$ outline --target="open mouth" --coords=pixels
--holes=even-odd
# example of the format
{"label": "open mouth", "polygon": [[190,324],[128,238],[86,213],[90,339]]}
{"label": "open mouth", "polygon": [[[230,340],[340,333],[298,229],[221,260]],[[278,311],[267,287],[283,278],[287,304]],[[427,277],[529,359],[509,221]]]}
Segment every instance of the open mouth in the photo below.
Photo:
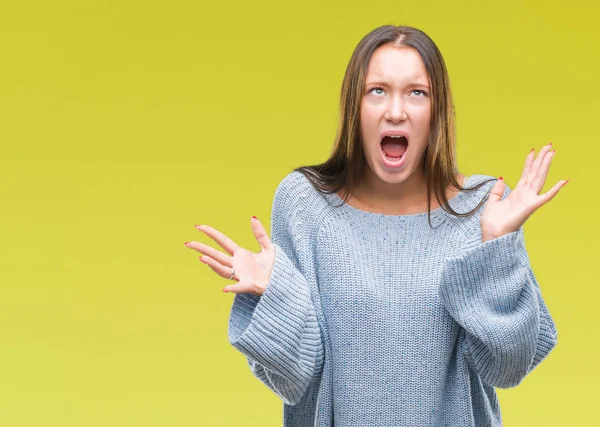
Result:
{"label": "open mouth", "polygon": [[398,137],[386,136],[381,140],[381,149],[386,159],[391,163],[395,163],[401,160],[407,150],[408,144],[406,137],[402,136]]}

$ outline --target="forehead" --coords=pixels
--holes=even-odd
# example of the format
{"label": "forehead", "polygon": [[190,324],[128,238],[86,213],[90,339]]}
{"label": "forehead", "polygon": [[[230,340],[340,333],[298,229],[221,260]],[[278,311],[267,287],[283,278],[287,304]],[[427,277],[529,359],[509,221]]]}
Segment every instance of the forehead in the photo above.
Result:
{"label": "forehead", "polygon": [[367,71],[366,83],[373,81],[384,82],[413,83],[428,84],[428,76],[424,65],[418,52],[414,48],[385,45],[378,48],[371,57]]}

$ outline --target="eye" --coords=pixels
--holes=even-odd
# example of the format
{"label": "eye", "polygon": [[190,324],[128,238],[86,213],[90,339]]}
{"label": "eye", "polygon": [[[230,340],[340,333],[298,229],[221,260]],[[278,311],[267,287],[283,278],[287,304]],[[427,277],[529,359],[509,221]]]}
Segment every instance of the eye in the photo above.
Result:
{"label": "eye", "polygon": [[[418,97],[423,97],[428,96],[427,92],[423,91],[425,90],[419,90],[417,89],[410,92],[418,92],[422,94]],[[385,90],[381,87],[373,87],[367,92],[370,93],[376,90],[384,91]]]}
{"label": "eye", "polygon": [[383,90],[381,91],[385,90],[381,87],[374,87],[370,89],[369,92],[370,93],[375,90]]}

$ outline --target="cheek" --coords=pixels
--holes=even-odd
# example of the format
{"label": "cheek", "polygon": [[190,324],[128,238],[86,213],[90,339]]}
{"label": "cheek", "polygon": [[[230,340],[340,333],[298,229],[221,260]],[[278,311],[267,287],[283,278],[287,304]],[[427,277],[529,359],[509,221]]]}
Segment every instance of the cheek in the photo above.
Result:
{"label": "cheek", "polygon": [[429,111],[423,111],[422,113],[416,116],[416,124],[418,129],[418,133],[422,136],[426,137],[429,133],[430,129],[430,115]]}
{"label": "cheek", "polygon": [[421,115],[422,121],[424,124],[429,125],[431,117],[431,111],[429,106],[425,108],[424,108]]}
{"label": "cheek", "polygon": [[378,114],[374,108],[364,107],[361,110],[361,131],[363,138],[373,137],[373,132],[377,132],[379,128],[378,123]]}

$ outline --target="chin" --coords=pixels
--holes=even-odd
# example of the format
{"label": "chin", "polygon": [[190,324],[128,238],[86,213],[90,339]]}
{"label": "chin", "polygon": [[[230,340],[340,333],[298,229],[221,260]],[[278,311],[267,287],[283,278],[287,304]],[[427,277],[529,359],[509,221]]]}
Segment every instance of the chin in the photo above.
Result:
{"label": "chin", "polygon": [[398,184],[404,182],[411,176],[412,172],[409,168],[402,168],[401,170],[391,171],[387,170],[379,165],[376,169],[371,168],[371,173],[380,181],[389,184]]}
{"label": "chin", "polygon": [[406,181],[408,177],[404,174],[396,174],[395,176],[391,176],[388,174],[382,174],[377,177],[383,182],[390,184],[398,184]]}

